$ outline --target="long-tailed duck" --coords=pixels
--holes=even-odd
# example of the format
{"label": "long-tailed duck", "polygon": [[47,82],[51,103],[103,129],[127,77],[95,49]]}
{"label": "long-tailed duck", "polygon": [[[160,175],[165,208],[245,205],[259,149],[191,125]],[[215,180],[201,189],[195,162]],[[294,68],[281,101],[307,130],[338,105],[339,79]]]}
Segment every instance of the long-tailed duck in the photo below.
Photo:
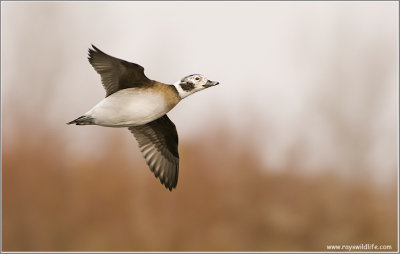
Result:
{"label": "long-tailed duck", "polygon": [[143,67],[137,64],[125,61],[108,55],[92,45],[93,49],[89,49],[88,60],[101,77],[102,83],[106,91],[106,97],[86,113],[67,124],[86,125],[98,125],[108,127],[127,127],[133,134],[137,140],[141,151],[150,169],[163,185],[171,191],[177,185],[179,168],[178,137],[175,125],[166,114],[184,98],[194,93],[220,83],[212,81],[199,74],[188,75],[172,85],[165,84],[157,81],[151,80],[145,76]]}

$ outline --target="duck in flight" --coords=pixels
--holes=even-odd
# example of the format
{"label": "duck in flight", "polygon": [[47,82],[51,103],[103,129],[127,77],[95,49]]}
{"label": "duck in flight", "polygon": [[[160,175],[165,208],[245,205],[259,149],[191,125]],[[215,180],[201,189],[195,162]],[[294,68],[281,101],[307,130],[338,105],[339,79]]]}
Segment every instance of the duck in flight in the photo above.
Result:
{"label": "duck in flight", "polygon": [[146,77],[142,66],[113,57],[103,52],[93,45],[93,49],[89,49],[88,59],[90,63],[101,77],[102,83],[106,91],[106,97],[86,113],[67,124],[86,125],[96,125],[108,127],[127,127],[137,140],[140,150],[150,169],[163,185],[171,191],[177,185],[179,169],[178,137],[175,125],[166,114],[184,98],[194,93],[220,83],[211,81],[202,75],[198,74],[189,75],[171,85],[152,80]]}

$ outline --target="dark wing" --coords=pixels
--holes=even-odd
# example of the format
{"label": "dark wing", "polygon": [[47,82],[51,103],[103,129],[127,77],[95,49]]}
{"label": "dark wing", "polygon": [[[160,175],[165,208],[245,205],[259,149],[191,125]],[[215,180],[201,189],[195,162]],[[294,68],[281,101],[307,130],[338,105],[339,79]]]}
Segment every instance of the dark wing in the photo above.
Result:
{"label": "dark wing", "polygon": [[179,168],[178,137],[175,125],[168,117],[166,114],[160,118],[144,125],[140,126],[132,126],[128,128],[134,135],[138,142],[141,151],[151,171],[153,172],[155,176],[159,178],[161,183],[165,185],[170,191],[177,186]]}
{"label": "dark wing", "polygon": [[143,67],[137,64],[128,62],[108,55],[103,52],[93,45],[92,44],[93,49],[89,49],[89,54],[88,59],[91,64],[94,68],[101,76],[102,83],[106,91],[106,97],[114,93],[119,90],[127,88],[136,87],[140,87],[150,85],[152,81],[145,76]]}

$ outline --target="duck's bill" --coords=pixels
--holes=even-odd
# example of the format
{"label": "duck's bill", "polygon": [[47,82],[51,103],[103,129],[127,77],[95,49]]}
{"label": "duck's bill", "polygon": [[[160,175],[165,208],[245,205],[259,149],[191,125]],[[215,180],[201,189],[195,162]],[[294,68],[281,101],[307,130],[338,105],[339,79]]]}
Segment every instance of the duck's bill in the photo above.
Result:
{"label": "duck's bill", "polygon": [[203,86],[207,88],[213,86],[220,84],[218,83],[220,82],[208,80],[206,84],[204,85]]}

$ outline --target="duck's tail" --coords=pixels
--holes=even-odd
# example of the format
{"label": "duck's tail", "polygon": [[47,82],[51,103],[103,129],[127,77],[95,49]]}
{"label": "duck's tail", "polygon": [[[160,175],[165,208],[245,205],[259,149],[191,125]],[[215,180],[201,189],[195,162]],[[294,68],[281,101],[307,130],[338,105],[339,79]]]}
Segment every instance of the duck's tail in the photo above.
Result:
{"label": "duck's tail", "polygon": [[84,115],[82,116],[81,116],[74,120],[67,123],[68,124],[85,125],[90,125],[94,124],[93,122],[93,118],[89,116]]}

